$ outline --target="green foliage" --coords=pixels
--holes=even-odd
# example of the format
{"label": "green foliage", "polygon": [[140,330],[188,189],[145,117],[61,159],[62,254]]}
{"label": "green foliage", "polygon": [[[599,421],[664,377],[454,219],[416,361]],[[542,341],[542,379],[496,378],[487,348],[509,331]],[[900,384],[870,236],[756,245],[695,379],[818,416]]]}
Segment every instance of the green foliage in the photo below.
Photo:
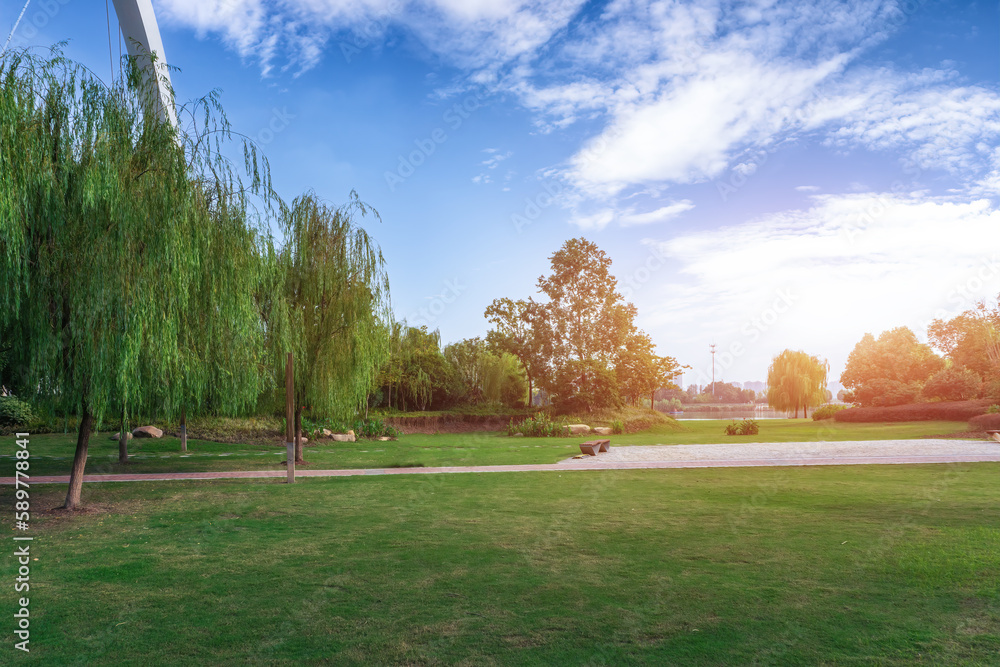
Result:
{"label": "green foliage", "polygon": [[833,418],[836,413],[849,407],[848,405],[838,405],[833,404],[829,405],[825,405],[818,408],[813,412],[812,417],[813,421],[819,421]]}
{"label": "green foliage", "polygon": [[[20,393],[51,413],[80,415],[79,447],[83,462],[92,419],[119,418],[155,409],[173,415],[183,404],[226,412],[254,405],[263,383],[261,315],[254,299],[268,266],[259,259],[268,242],[249,212],[255,200],[269,208],[274,200],[266,162],[249,146],[244,151],[245,183],[222,152],[232,134],[214,95],[199,101],[186,110],[193,121],[187,133],[144,114],[145,74],[134,58],[127,61],[124,77],[111,89],[57,52],[45,61],[15,50],[0,58],[0,331],[16,343],[10,353]],[[82,468],[75,469],[68,506],[78,503]]]}
{"label": "green foliage", "polygon": [[1000,413],[1000,405],[996,404],[992,404],[986,409],[986,414],[996,414]]}
{"label": "green foliage", "polygon": [[886,407],[903,405],[914,402],[921,392],[922,388],[921,383],[915,382],[908,383],[897,380],[882,378],[876,378],[859,385],[851,394],[852,402],[864,407]]}
{"label": "green foliage", "polygon": [[370,419],[358,419],[353,422],[352,429],[355,433],[356,437],[370,438],[389,437],[396,438],[402,435],[402,432],[378,418]]}
{"label": "green foliage", "polygon": [[0,426],[16,426],[27,425],[33,422],[35,418],[34,412],[29,404],[13,396],[0,396]]}
{"label": "green foliage", "polygon": [[936,372],[944,368],[944,360],[935,354],[928,345],[920,343],[911,330],[904,326],[881,333],[877,340],[870,334],[866,334],[849,355],[840,381],[852,392],[853,402],[865,407],[878,407],[904,404],[912,401],[918,395],[927,379]]}
{"label": "green foliage", "polygon": [[555,422],[545,413],[539,413],[539,414],[525,419],[516,423],[513,419],[508,423],[507,434],[511,436],[518,433],[526,437],[568,437],[565,427],[565,421],[559,422]]}
{"label": "green foliage", "polygon": [[972,399],[979,396],[982,386],[981,377],[971,369],[952,366],[939,371],[930,377],[924,385],[922,392],[924,397],[930,399],[938,399],[948,401],[959,401]]}
{"label": "green foliage", "polygon": [[477,337],[448,345],[443,349],[443,355],[452,367],[461,385],[460,399],[467,404],[487,403],[497,405],[501,410],[504,406],[515,407],[523,403],[526,388],[526,379],[520,363],[514,355],[501,351],[497,354],[489,350],[487,344]]}
{"label": "green foliage", "polygon": [[582,237],[568,240],[550,258],[552,273],[537,280],[538,291],[548,297],[548,301],[497,299],[485,310],[485,317],[497,328],[486,335],[490,345],[518,357],[525,374],[530,397],[536,381],[560,413],[588,413],[621,406],[624,399],[633,405],[648,398],[651,410],[656,389],[677,387],[671,383],[682,368],[674,358],[656,356],[651,338],[635,327],[636,307],[625,301],[610,270],[612,260],[597,245]]}
{"label": "green foliage", "polygon": [[380,418],[359,418],[352,420],[345,420],[329,419],[315,421],[303,418],[303,430],[317,439],[322,437],[322,429],[327,429],[334,433],[346,433],[350,430],[353,430],[357,438],[373,438],[386,437],[397,438],[402,435],[402,431],[385,422]]}
{"label": "green foliage", "polygon": [[615,373],[599,360],[585,361],[573,359],[561,365],[554,374],[555,382],[561,389],[553,398],[553,405],[560,414],[584,414],[599,410],[620,407],[622,403],[619,394]]}
{"label": "green foliage", "polygon": [[725,427],[725,435],[757,435],[759,432],[759,428],[757,422],[751,419],[746,419],[739,423],[735,421]]}
{"label": "green foliage", "polygon": [[679,398],[674,397],[669,399],[661,400],[656,400],[654,408],[659,412],[678,412],[683,410],[683,405]]}
{"label": "green foliage", "polygon": [[696,402],[726,403],[731,404],[746,403],[753,402],[756,398],[756,392],[751,389],[743,389],[732,383],[727,383],[719,381],[706,385],[702,390],[702,392],[695,397]]}
{"label": "green foliage", "polygon": [[989,308],[982,302],[948,321],[937,319],[928,326],[928,337],[932,345],[943,352],[956,366],[970,369],[988,381],[1000,381],[1000,297],[996,306]]}
{"label": "green foliage", "polygon": [[296,405],[309,405],[314,413],[335,417],[352,416],[364,403],[375,382],[378,369],[388,355],[389,287],[382,254],[374,240],[355,221],[355,216],[378,215],[352,192],[350,202],[339,209],[323,204],[313,192],[299,197],[283,214],[282,221],[285,243],[276,257],[279,279],[279,295],[269,312],[270,339],[276,384],[283,386],[286,352],[294,354]]}
{"label": "green foliage", "polygon": [[625,426],[623,421],[619,419],[614,419],[616,420],[612,420],[610,425],[613,434],[621,434],[624,432]]}
{"label": "green foliage", "polygon": [[405,322],[395,322],[390,325],[389,356],[379,371],[378,383],[387,408],[405,411],[410,410],[442,410],[453,405],[464,396],[465,386],[457,368],[446,359],[442,351],[439,331],[429,331],[425,325],[418,328],[407,326]]}
{"label": "green foliage", "polygon": [[768,372],[767,391],[767,398],[769,406],[777,410],[794,411],[797,419],[799,408],[806,410],[810,407],[819,405],[827,400],[826,382],[829,364],[814,356],[810,356],[802,351],[786,350],[773,359]]}
{"label": "green foliage", "polygon": [[507,298],[495,299],[483,314],[495,328],[487,332],[487,343],[492,349],[515,356],[520,363],[527,385],[526,407],[531,407],[534,382],[544,368],[545,361],[543,351],[542,328],[531,326],[533,309],[538,306],[532,302],[520,300],[516,301]]}

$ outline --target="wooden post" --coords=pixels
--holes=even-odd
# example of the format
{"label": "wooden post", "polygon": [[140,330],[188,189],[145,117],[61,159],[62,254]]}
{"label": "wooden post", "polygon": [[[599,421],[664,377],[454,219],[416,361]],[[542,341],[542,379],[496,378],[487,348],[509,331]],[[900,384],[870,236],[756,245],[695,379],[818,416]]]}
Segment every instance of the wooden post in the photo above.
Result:
{"label": "wooden post", "polygon": [[186,413],[186,406],[182,406],[180,428],[181,452],[187,452],[187,436]]}
{"label": "wooden post", "polygon": [[286,368],[286,435],[285,439],[287,454],[287,483],[294,483],[295,479],[295,448],[294,427],[293,423],[294,417],[294,388],[293,361],[292,352],[287,353]]}

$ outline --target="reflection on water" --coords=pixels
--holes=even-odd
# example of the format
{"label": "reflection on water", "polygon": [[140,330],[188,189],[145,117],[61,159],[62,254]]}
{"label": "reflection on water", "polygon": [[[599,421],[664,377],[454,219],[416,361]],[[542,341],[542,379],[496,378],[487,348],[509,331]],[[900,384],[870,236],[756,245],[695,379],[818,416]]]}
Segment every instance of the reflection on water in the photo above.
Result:
{"label": "reflection on water", "polygon": [[720,419],[728,420],[733,419],[739,420],[746,419],[762,420],[767,419],[786,419],[794,417],[794,413],[775,410],[765,407],[754,407],[720,406],[716,409],[711,411],[696,411],[686,410],[681,413],[669,413],[670,416],[678,420],[697,420]]}

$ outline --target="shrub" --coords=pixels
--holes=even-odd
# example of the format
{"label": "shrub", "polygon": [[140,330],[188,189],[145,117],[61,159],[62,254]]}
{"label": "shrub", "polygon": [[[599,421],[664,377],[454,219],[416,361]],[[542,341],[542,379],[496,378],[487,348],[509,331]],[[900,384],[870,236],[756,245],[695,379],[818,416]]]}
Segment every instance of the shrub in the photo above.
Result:
{"label": "shrub", "polygon": [[849,407],[846,405],[838,405],[828,404],[815,409],[812,415],[812,420],[824,420],[833,418],[836,413]]}
{"label": "shrub", "polygon": [[930,399],[938,399],[946,401],[958,401],[976,398],[981,391],[982,383],[978,374],[968,368],[951,367],[937,372],[928,379],[923,389],[923,396]]}
{"label": "shrub", "polygon": [[833,416],[837,422],[851,422],[855,423],[915,421],[927,420],[966,421],[978,415],[983,414],[989,404],[987,400],[976,400],[972,401],[923,403],[886,407],[869,407],[851,408],[839,411]]}
{"label": "shrub", "polygon": [[398,437],[403,434],[397,429],[392,426],[385,423],[379,418],[371,419],[359,419],[354,421],[353,428],[356,437],[372,438],[385,437]]}
{"label": "shrub", "polygon": [[34,420],[34,414],[31,406],[27,403],[13,396],[0,396],[0,425],[8,426],[27,425]]}
{"label": "shrub", "polygon": [[1000,413],[1000,405],[994,404],[988,407],[986,411],[986,414],[996,414]]}
{"label": "shrub", "polygon": [[385,423],[381,418],[372,418],[368,419],[356,419],[352,422],[334,421],[321,421],[313,422],[309,420],[303,419],[303,432],[317,435],[324,427],[335,433],[345,433],[349,430],[353,430],[357,438],[368,438],[391,437],[396,438],[402,435],[402,431],[389,424]]}
{"label": "shrub", "polygon": [[996,413],[990,413],[988,414],[979,415],[970,419],[969,424],[970,430],[977,430],[981,431],[994,430],[1000,430],[1000,414]]}
{"label": "shrub", "polygon": [[921,385],[915,382],[904,382],[881,378],[876,378],[856,387],[851,397],[852,401],[866,407],[882,407],[904,405],[913,402],[920,393]]}
{"label": "shrub", "polygon": [[529,417],[516,424],[513,419],[510,420],[507,431],[509,436],[519,433],[526,437],[563,437],[568,435],[563,428],[564,424],[552,421],[547,414],[541,413],[537,416]]}
{"label": "shrub", "polygon": [[756,421],[752,419],[744,419],[741,423],[736,423],[734,419],[731,424],[727,425],[725,431],[726,435],[757,435],[759,432],[759,427]]}
{"label": "shrub", "polygon": [[624,425],[623,421],[619,419],[616,419],[612,421],[610,426],[613,434],[622,434],[624,431]]}

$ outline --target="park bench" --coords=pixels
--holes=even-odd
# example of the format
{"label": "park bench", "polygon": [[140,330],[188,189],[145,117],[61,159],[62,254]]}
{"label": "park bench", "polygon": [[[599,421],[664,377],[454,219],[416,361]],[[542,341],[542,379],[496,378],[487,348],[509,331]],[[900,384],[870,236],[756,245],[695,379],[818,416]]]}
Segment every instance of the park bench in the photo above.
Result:
{"label": "park bench", "polygon": [[580,444],[581,453],[595,456],[600,452],[608,452],[610,440],[606,439],[594,440],[585,442]]}
{"label": "park bench", "polygon": [[993,439],[999,442],[1000,442],[1000,430],[987,430],[986,433],[992,436]]}

